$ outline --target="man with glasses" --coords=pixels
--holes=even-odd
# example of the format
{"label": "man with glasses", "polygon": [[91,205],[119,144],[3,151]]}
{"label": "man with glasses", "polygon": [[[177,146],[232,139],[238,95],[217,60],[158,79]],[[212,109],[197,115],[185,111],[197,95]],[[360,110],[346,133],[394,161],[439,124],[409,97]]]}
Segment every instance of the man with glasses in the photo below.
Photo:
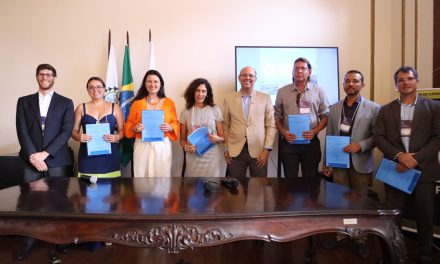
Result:
{"label": "man with glasses", "polygon": [[[39,86],[38,92],[18,99],[16,114],[16,127],[19,143],[21,148],[19,154],[23,162],[25,182],[32,182],[45,177],[63,177],[72,176],[73,173],[72,168],[73,158],[72,153],[67,144],[72,132],[74,117],[73,104],[72,100],[55,93],[53,87],[57,74],[55,68],[48,64],[40,64],[36,70],[36,79]],[[29,238],[23,251],[16,256],[18,260],[24,259],[30,251],[35,240]]]}
{"label": "man with glasses", "polygon": [[[417,225],[418,251],[418,263],[432,263],[432,251],[435,198],[435,181],[440,179],[440,167],[437,157],[440,147],[440,103],[417,94],[417,90],[419,82],[419,75],[415,68],[406,66],[398,69],[394,75],[394,81],[399,94],[399,98],[382,107],[379,113],[374,130],[374,140],[376,145],[383,153],[385,158],[393,160],[397,163],[396,170],[402,172],[412,169],[421,170],[421,175],[413,191],[410,195],[385,183],[385,189],[387,204],[390,208],[404,209],[406,205],[411,205],[414,211]],[[398,224],[401,225],[401,219],[397,220]]]}
{"label": "man with glasses", "polygon": [[[360,93],[365,84],[363,75],[360,71],[354,70],[350,70],[345,74],[343,86],[346,96],[344,100],[342,100],[331,106],[327,126],[326,134],[336,136],[345,136],[350,137],[350,144],[340,147],[350,155],[350,164],[349,168],[333,168],[327,167],[323,161],[323,171],[326,177],[330,177],[333,173],[333,181],[346,186],[361,193],[366,194],[369,186],[371,184],[374,170],[373,150],[374,146],[373,130],[374,124],[380,108],[379,105],[362,97]],[[369,250],[365,243],[365,239],[358,239],[356,245],[357,251],[360,256],[366,258],[369,254]],[[331,240],[323,246],[331,248],[341,245],[345,241],[345,236],[337,236],[337,240]],[[327,156],[324,153],[324,162]]]}
{"label": "man with glasses", "polygon": [[[295,60],[293,70],[293,83],[279,89],[277,93],[275,105],[275,116],[276,126],[279,131],[281,138],[279,145],[279,155],[283,168],[285,177],[298,177],[300,164],[303,177],[312,178],[317,177],[319,164],[321,159],[321,149],[318,137],[319,132],[325,128],[327,124],[329,104],[325,94],[319,85],[311,81],[312,69],[310,62],[306,59],[301,57]],[[289,115],[307,115],[310,122],[309,130],[303,131],[301,145],[297,139],[300,135],[292,134],[289,125]]]}
{"label": "man with glasses", "polygon": [[224,155],[228,168],[229,176],[234,177],[245,177],[248,167],[251,177],[266,177],[269,152],[272,148],[276,132],[273,107],[269,95],[254,90],[254,85],[257,79],[256,72],[252,67],[247,66],[242,69],[238,78],[241,85],[240,91],[232,93],[226,96],[224,103],[224,122],[225,150]]}

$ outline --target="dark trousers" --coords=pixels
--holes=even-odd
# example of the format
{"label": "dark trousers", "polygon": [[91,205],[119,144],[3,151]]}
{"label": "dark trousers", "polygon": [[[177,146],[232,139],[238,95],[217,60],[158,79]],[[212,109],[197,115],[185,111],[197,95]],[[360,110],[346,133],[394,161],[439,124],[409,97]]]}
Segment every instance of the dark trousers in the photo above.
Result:
{"label": "dark trousers", "polygon": [[48,171],[42,172],[37,171],[34,167],[32,167],[25,163],[24,168],[24,174],[23,178],[24,182],[28,183],[42,178],[49,177],[72,177],[73,175],[72,169],[71,166],[65,166],[48,168]]}
{"label": "dark trousers", "polygon": [[232,157],[232,164],[228,165],[229,176],[236,178],[242,177],[246,177],[246,172],[249,167],[250,177],[267,177],[267,162],[261,169],[257,165],[257,159],[250,156],[248,149],[248,145],[246,142],[240,154],[236,157]]}
{"label": "dark trousers", "polygon": [[311,178],[318,177],[318,171],[319,165],[321,158],[321,151],[320,142],[318,138],[314,137],[309,144],[291,144],[283,138],[280,142],[279,146],[280,150],[280,154],[279,158],[281,161],[283,168],[285,177],[288,178],[298,177],[299,169],[300,164],[301,166],[302,176],[306,178]]}
{"label": "dark trousers", "polygon": [[[395,188],[385,184],[387,207],[399,209],[403,211],[405,207],[414,211],[415,218],[417,226],[418,252],[419,257],[430,257],[432,253],[433,233],[433,227],[435,208],[435,182],[423,182],[417,184],[412,194],[409,195]],[[396,223],[401,227],[401,220],[400,216]]]}

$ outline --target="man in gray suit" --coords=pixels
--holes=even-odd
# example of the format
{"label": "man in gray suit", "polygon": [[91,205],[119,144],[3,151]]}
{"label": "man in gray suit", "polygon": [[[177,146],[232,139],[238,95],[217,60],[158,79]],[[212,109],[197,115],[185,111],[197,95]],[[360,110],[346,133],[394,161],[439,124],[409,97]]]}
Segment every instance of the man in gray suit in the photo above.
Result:
{"label": "man in gray suit", "polygon": [[[350,70],[345,74],[343,87],[346,94],[346,98],[331,106],[327,126],[327,135],[342,136],[350,136],[350,143],[342,149],[350,155],[350,168],[330,168],[325,165],[326,157],[324,153],[323,172],[329,178],[333,173],[333,181],[348,187],[362,193],[366,193],[372,180],[374,169],[373,153],[372,152],[374,146],[373,141],[373,127],[380,108],[379,105],[362,97],[360,93],[365,84],[363,75],[360,71],[354,70]],[[369,256],[369,250],[365,245],[365,240],[357,239],[357,251],[360,256],[365,257]],[[327,243],[325,246],[329,248],[342,244],[344,237],[338,236],[336,243]]]}
{"label": "man in gray suit", "polygon": [[394,76],[395,85],[400,95],[399,98],[382,107],[379,113],[374,130],[374,140],[376,145],[383,153],[385,158],[396,161],[396,170],[401,172],[410,169],[415,169],[421,171],[421,176],[411,195],[405,193],[395,188],[385,184],[386,197],[388,206],[403,210],[406,205],[411,205],[415,213],[418,237],[418,263],[432,263],[432,250],[435,195],[435,182],[440,176],[440,167],[437,156],[440,149],[440,108],[439,103],[417,94],[419,79],[418,73],[414,68],[405,66],[398,69]]}
{"label": "man in gray suit", "polygon": [[[346,98],[331,106],[327,127],[327,135],[343,136],[347,136],[351,137],[350,144],[344,147],[344,151],[350,154],[350,169],[334,168],[329,168],[323,162],[323,172],[328,178],[333,171],[333,181],[365,194],[371,182],[374,170],[374,165],[372,151],[374,146],[373,141],[373,127],[380,108],[378,104],[364,98],[360,93],[365,84],[363,75],[360,71],[354,70],[350,70],[345,74],[343,87],[346,94]],[[326,157],[324,154],[324,162]]]}

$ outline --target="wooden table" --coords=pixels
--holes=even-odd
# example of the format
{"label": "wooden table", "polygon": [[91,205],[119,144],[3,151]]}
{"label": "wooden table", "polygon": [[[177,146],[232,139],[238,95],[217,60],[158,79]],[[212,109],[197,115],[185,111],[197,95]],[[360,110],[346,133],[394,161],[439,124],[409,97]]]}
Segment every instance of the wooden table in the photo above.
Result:
{"label": "wooden table", "polygon": [[171,253],[177,253],[185,249],[217,245],[240,240],[258,240],[282,242],[289,241],[321,233],[338,232],[356,238],[372,234],[379,236],[383,249],[384,263],[403,263],[406,258],[406,250],[402,236],[394,221],[398,211],[385,209],[376,202],[345,187],[319,179],[314,180],[294,179],[260,178],[240,179],[240,184],[235,191],[220,185],[219,179],[209,178],[124,178],[109,180],[99,180],[96,185],[91,185],[82,179],[72,178],[42,180],[31,183],[0,190],[0,235],[23,235],[54,243],[63,244],[91,241],[105,241],[135,247],[156,247]]}

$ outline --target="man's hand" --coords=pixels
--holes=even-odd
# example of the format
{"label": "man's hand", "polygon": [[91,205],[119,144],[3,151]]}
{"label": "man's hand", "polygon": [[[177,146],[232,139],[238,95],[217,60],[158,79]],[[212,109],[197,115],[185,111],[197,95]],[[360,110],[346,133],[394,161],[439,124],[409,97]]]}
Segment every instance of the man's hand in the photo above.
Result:
{"label": "man's hand", "polygon": [[413,157],[415,153],[405,153],[401,152],[397,157],[398,162],[399,160],[399,164],[401,164],[409,169],[411,169],[415,168],[418,164],[417,160]]}
{"label": "man's hand", "polygon": [[29,160],[32,164],[39,161],[44,161],[49,155],[49,153],[45,151],[41,151],[43,152],[37,152],[33,154],[29,157]]}
{"label": "man's hand", "polygon": [[312,140],[316,134],[315,134],[314,130],[311,130],[307,131],[303,131],[303,134],[302,135],[304,139],[308,140]]}
{"label": "man's hand", "polygon": [[226,151],[224,153],[225,160],[228,165],[232,164],[232,159],[229,155],[229,153],[230,152]]}
{"label": "man's hand", "polygon": [[357,142],[353,142],[343,148],[344,152],[349,153],[356,153],[361,151],[361,147],[359,143]]}
{"label": "man's hand", "polygon": [[257,167],[261,168],[264,167],[268,160],[269,152],[267,149],[264,149],[260,154],[257,159]]}
{"label": "man's hand", "polygon": [[402,173],[410,169],[400,163],[398,163],[396,167],[396,171],[399,171],[397,172]]}
{"label": "man's hand", "polygon": [[37,169],[37,170],[41,172],[45,171],[49,171],[48,170],[47,164],[43,161],[37,161],[31,164]]}
{"label": "man's hand", "polygon": [[290,131],[285,131],[285,133],[283,133],[283,137],[285,138],[287,142],[292,143],[296,140],[296,135],[289,132]]}

